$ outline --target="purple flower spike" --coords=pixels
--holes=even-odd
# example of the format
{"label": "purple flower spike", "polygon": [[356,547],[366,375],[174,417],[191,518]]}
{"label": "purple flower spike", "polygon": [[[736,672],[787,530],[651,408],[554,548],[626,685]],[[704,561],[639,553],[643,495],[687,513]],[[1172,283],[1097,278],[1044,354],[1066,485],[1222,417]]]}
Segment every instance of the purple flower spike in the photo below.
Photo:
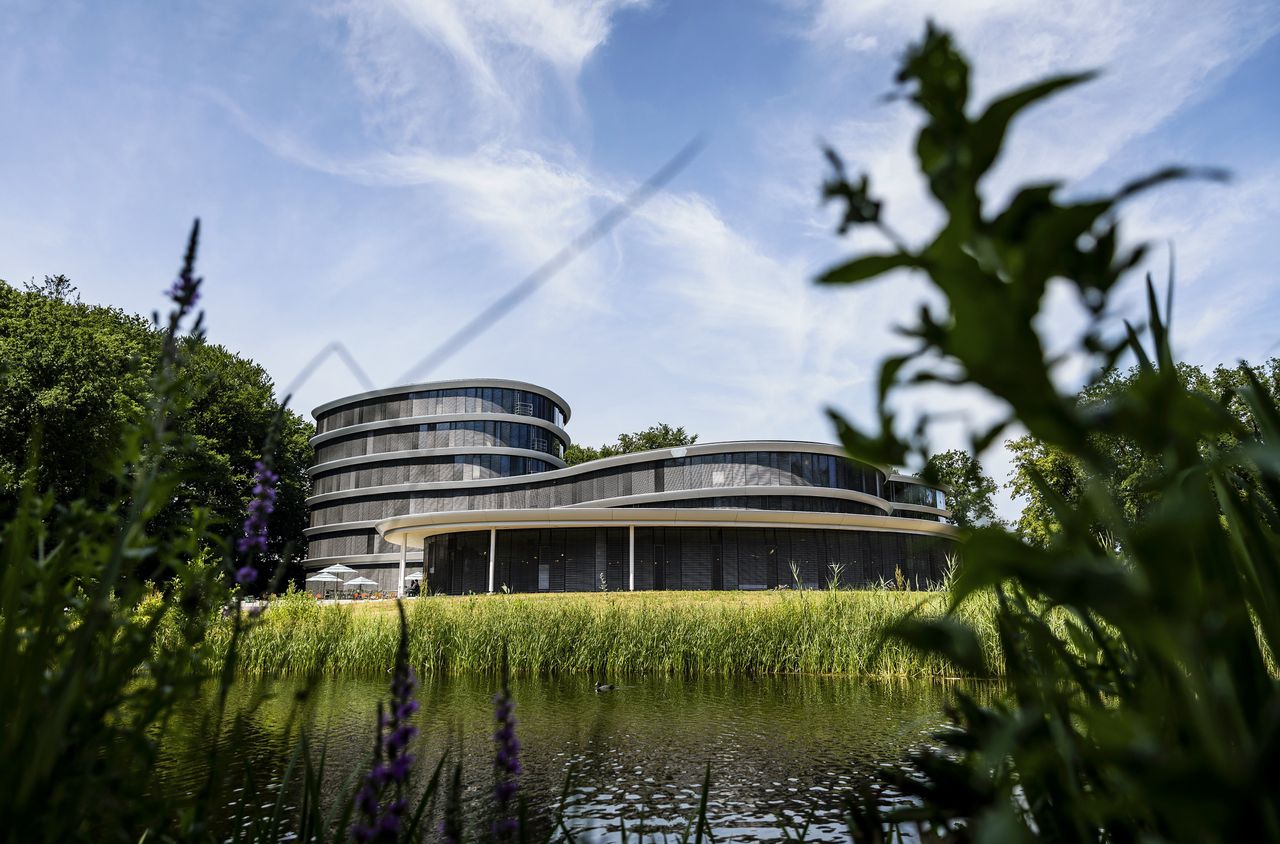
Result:
{"label": "purple flower spike", "polygon": [[417,684],[408,663],[407,630],[401,605],[401,634],[391,686],[392,699],[385,709],[380,702],[377,719],[378,729],[374,759],[355,802],[361,817],[350,829],[351,836],[359,842],[394,842],[400,839],[409,804],[404,795],[415,758],[406,750],[418,729],[406,721],[418,711],[418,702],[412,698]]}
{"label": "purple flower spike", "polygon": [[202,280],[185,271],[183,274],[176,278],[166,294],[178,307],[180,317],[189,313],[196,305],[200,299],[199,287]]}
{"label": "purple flower spike", "polygon": [[236,582],[246,586],[258,580],[258,569],[254,567],[252,557],[255,553],[260,556],[267,553],[268,528],[267,518],[274,510],[274,504],[277,494],[276,485],[279,477],[260,459],[255,464],[255,475],[251,498],[247,508],[247,517],[243,525],[244,535],[237,540],[236,547],[238,554],[245,558],[243,566],[236,573]]}
{"label": "purple flower spike", "polygon": [[194,268],[200,229],[200,224],[198,218],[194,223],[189,237],[187,249],[179,274],[165,293],[176,307],[169,317],[173,328],[194,309],[200,298],[200,288],[204,279],[195,276]]}
{"label": "purple flower spike", "polygon": [[519,756],[520,745],[515,733],[514,702],[509,691],[509,667],[507,649],[504,642],[502,664],[502,689],[494,698],[496,729],[494,733],[496,748],[494,760],[495,785],[494,789],[495,819],[492,826],[493,837],[498,840],[513,840],[519,825],[512,813],[512,803],[518,791],[518,777],[521,771]]}

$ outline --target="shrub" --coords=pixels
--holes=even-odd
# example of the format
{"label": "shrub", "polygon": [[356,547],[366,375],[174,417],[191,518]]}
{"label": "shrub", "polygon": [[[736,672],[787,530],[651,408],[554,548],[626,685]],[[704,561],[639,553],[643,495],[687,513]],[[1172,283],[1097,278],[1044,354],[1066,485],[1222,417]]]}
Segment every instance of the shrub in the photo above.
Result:
{"label": "shrub", "polygon": [[[973,437],[975,454],[1016,424],[1081,467],[1083,493],[1069,504],[1031,472],[1059,528],[1041,548],[993,525],[972,531],[951,587],[951,617],[905,620],[895,627],[894,640],[981,672],[985,662],[981,639],[961,615],[963,607],[994,593],[994,626],[1006,668],[1009,698],[987,706],[960,694],[940,749],[918,756],[923,777],[898,779],[922,804],[882,814],[871,799],[853,807],[862,839],[880,840],[888,823],[923,822],[929,835],[947,829],[951,840],[1182,841],[1273,840],[1280,836],[1280,690],[1272,662],[1280,645],[1280,409],[1247,366],[1229,393],[1215,398],[1189,389],[1178,373],[1169,338],[1172,289],[1162,307],[1148,277],[1149,322],[1144,333],[1111,317],[1114,293],[1144,249],[1122,248],[1114,213],[1122,200],[1169,179],[1215,174],[1168,167],[1098,199],[1060,202],[1057,184],[1026,185],[994,212],[984,202],[979,182],[997,159],[1010,121],[1029,105],[1089,78],[1090,73],[1048,79],[998,99],[975,117],[968,113],[969,67],[947,34],[931,27],[905,58],[898,78],[925,118],[916,146],[920,167],[946,218],[935,239],[917,250],[895,239],[865,178],[848,179],[837,155],[826,195],[844,204],[844,227],[877,226],[896,244],[892,252],[856,257],[821,276],[825,284],[853,284],[899,268],[923,274],[949,305],[944,315],[925,308],[908,334],[918,342],[914,352],[884,361],[880,376],[880,429],[866,434],[835,417],[843,440],[855,457],[892,463],[927,453],[927,418],[903,436],[890,409],[913,383],[982,391],[1008,408],[1007,416]],[[1137,358],[1139,373],[1101,402],[1082,404],[1056,387],[1040,331],[1046,288],[1056,278],[1074,289],[1089,317],[1072,353],[1093,362],[1100,381],[1125,353]],[[1111,466],[1098,440],[1121,439],[1150,466],[1139,491],[1151,503],[1140,520],[1130,520],[1106,482]],[[1243,424],[1231,405],[1247,407]]]}

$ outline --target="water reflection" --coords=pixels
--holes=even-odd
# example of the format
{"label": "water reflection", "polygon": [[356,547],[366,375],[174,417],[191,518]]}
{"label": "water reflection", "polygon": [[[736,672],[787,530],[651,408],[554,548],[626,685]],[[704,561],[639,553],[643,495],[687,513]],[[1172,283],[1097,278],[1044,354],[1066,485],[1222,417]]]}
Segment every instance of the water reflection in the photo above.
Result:
{"label": "water reflection", "polygon": [[[856,785],[874,780],[878,765],[896,763],[938,723],[950,686],[828,677],[786,677],[753,679],[705,679],[649,678],[620,682],[614,691],[600,693],[589,678],[515,679],[513,685],[524,769],[519,786],[534,812],[548,816],[560,802],[567,778],[571,776],[564,821],[583,840],[619,840],[621,818],[630,832],[678,832],[696,813],[707,762],[712,768],[707,814],[719,840],[776,840],[803,827],[808,840],[846,840],[842,801]],[[265,779],[280,776],[303,725],[326,754],[332,800],[353,771],[366,770],[373,747],[375,703],[387,694],[386,683],[355,679],[321,680],[298,702],[305,685],[295,680],[243,684],[233,690],[228,711],[243,714],[239,731],[225,731],[217,741],[199,727],[201,713],[190,712],[160,771],[164,788],[193,791],[205,780],[215,743],[230,762],[225,781],[274,801]],[[420,771],[427,771],[446,749],[462,750],[465,810],[471,824],[484,823],[491,783],[494,678],[465,677],[425,682],[421,690],[420,737],[415,748]],[[249,770],[258,774],[256,782],[244,782]]]}

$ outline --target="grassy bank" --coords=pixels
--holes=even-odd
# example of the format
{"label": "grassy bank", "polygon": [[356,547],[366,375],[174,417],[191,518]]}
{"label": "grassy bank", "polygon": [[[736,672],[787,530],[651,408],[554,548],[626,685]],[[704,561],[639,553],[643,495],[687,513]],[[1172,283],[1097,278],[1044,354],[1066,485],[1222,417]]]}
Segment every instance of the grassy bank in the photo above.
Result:
{"label": "grassy bank", "polygon": [[[886,626],[918,606],[923,615],[941,614],[945,602],[941,594],[872,590],[750,593],[620,593],[436,597],[408,602],[411,664],[425,675],[497,670],[503,641],[508,644],[512,670],[523,673],[576,673],[602,677],[641,673],[733,676],[792,673],[914,677],[957,676],[960,671],[940,658],[880,637]],[[241,642],[240,671],[248,675],[325,674],[383,675],[392,665],[399,630],[393,602],[368,605],[323,606],[302,595],[275,601]],[[965,609],[964,617],[976,626],[993,672],[1001,669],[988,605],[980,601]]]}

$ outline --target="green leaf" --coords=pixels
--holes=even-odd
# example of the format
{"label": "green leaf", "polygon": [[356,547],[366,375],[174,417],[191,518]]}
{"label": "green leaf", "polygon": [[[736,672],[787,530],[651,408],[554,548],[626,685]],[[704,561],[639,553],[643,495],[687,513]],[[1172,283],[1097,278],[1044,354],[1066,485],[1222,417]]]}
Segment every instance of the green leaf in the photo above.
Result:
{"label": "green leaf", "polygon": [[975,176],[983,173],[990,168],[1002,147],[1007,129],[1013,117],[1029,106],[1063,90],[1093,79],[1099,74],[1096,70],[1081,73],[1067,74],[1046,79],[1016,91],[993,102],[972,126],[973,165]]}
{"label": "green leaf", "polygon": [[982,677],[988,672],[981,645],[975,631],[950,617],[925,619],[908,618],[894,624],[889,630],[890,634],[915,648],[944,656],[966,672]]}
{"label": "green leaf", "polygon": [[821,284],[852,284],[869,280],[896,269],[922,267],[918,257],[905,253],[870,255],[857,258],[829,270],[818,277],[817,282]]}
{"label": "green leaf", "polygon": [[1222,182],[1229,181],[1230,172],[1221,168],[1171,166],[1163,168],[1145,176],[1127,183],[1111,197],[1110,202],[1114,204],[1167,182],[1188,179],[1199,179]]}
{"label": "green leaf", "polygon": [[868,462],[874,465],[889,466],[898,465],[904,462],[907,456],[907,448],[892,432],[892,423],[882,425],[882,434],[878,437],[871,437],[854,428],[843,415],[833,409],[828,408],[827,413],[836,428],[837,434],[846,451],[853,459]]}

